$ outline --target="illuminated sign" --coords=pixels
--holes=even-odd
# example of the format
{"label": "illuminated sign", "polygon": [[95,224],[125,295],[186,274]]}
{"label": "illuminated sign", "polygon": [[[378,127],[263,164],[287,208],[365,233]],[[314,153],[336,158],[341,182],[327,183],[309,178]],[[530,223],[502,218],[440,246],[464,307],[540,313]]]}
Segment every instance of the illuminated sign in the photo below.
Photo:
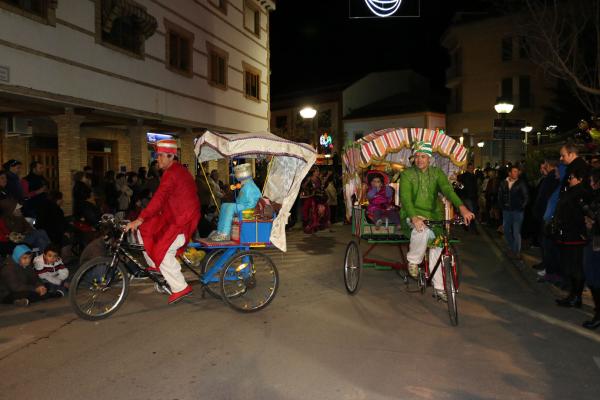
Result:
{"label": "illuminated sign", "polygon": [[407,17],[420,17],[420,0],[349,0],[349,4],[350,18],[384,18]]}
{"label": "illuminated sign", "polygon": [[388,17],[394,14],[399,8],[403,0],[365,0],[365,2],[372,13],[380,17]]}

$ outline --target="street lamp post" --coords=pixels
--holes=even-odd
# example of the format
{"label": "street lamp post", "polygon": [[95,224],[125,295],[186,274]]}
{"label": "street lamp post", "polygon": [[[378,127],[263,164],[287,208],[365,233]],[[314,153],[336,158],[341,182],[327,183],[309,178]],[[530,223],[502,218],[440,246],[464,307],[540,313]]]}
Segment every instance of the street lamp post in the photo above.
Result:
{"label": "street lamp post", "polygon": [[311,130],[312,121],[314,117],[315,117],[317,112],[314,108],[310,106],[306,106],[300,110],[300,114],[301,116],[304,120],[306,125],[304,126],[308,126],[308,136],[311,137],[311,140],[314,140],[315,147],[318,149],[318,143],[312,135]]}
{"label": "street lamp post", "polygon": [[499,99],[494,107],[496,111],[500,115],[502,122],[502,147],[501,149],[502,165],[505,165],[506,161],[505,157],[506,145],[506,116],[513,110],[514,106],[511,102],[503,99]]}
{"label": "street lamp post", "polygon": [[529,134],[533,129],[533,128],[528,122],[525,127],[521,128],[521,132],[522,130],[525,134],[525,141],[524,139],[525,147],[525,154],[528,155],[528,142]]}

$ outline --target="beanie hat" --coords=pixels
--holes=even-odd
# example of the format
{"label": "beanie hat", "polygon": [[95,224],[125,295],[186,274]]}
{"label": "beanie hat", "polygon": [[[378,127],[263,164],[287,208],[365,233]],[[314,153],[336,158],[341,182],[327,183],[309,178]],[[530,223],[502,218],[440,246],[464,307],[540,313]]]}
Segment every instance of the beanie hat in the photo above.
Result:
{"label": "beanie hat", "polygon": [[16,264],[20,264],[20,259],[24,254],[31,253],[32,251],[28,246],[24,245],[19,245],[14,248],[12,255],[12,259]]}
{"label": "beanie hat", "polygon": [[414,154],[421,153],[425,154],[430,157],[432,157],[432,146],[430,142],[420,141],[416,142],[413,147],[414,151],[413,155]]}

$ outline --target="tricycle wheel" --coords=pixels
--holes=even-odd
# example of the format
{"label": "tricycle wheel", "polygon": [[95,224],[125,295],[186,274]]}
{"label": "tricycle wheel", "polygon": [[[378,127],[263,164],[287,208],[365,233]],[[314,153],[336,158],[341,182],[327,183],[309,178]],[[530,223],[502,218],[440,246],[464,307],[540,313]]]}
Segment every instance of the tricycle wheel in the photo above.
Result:
{"label": "tricycle wheel", "polygon": [[278,272],[272,260],[266,255],[257,251],[251,250],[238,253],[231,258],[221,272],[221,278],[220,282],[221,290],[221,296],[226,303],[237,311],[244,312],[252,312],[257,311],[265,307],[272,301],[276,294],[279,285]]}
{"label": "tricycle wheel", "polygon": [[353,240],[348,243],[345,254],[344,265],[344,281],[347,292],[352,295],[355,295],[358,291],[360,287],[360,280],[362,272],[362,260],[359,247],[356,241]]}

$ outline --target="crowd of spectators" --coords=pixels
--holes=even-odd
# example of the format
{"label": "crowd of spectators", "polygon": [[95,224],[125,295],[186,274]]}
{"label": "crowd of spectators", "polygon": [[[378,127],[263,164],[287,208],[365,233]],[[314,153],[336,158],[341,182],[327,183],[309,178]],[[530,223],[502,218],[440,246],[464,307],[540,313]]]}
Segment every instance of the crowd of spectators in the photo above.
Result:
{"label": "crowd of spectators", "polygon": [[10,160],[1,166],[0,176],[0,302],[24,306],[31,302],[64,295],[68,292],[69,269],[63,259],[70,261],[75,269],[79,264],[79,255],[88,244],[100,237],[99,224],[103,213],[117,214],[123,218],[132,220],[136,218],[158,188],[160,175],[155,161],[151,164],[148,172],[144,166],[136,172],[120,172],[108,171],[102,176],[96,176],[90,166],[74,173],[72,190],[73,208],[72,215],[66,217],[63,208],[63,193],[50,189],[49,183],[44,176],[45,166],[41,163],[33,160],[26,175],[21,179],[23,164],[17,160]]}
{"label": "crowd of spectators", "polygon": [[488,165],[483,169],[475,171],[472,164],[468,164],[467,171],[458,177],[460,184],[459,194],[467,206],[476,212],[479,222],[498,229],[504,236],[507,246],[507,257],[520,261],[525,241],[528,246],[540,247],[541,262],[533,266],[538,272],[538,281],[551,283],[566,291],[567,295],[555,301],[558,306],[579,309],[582,305],[582,296],[586,283],[590,290],[595,306],[594,318],[583,323],[585,328],[594,329],[600,327],[600,159],[596,156],[586,159],[581,156],[578,146],[569,143],[562,146],[555,158],[548,158],[539,163],[539,177],[528,177],[525,170],[526,162],[516,163],[494,168]]}

